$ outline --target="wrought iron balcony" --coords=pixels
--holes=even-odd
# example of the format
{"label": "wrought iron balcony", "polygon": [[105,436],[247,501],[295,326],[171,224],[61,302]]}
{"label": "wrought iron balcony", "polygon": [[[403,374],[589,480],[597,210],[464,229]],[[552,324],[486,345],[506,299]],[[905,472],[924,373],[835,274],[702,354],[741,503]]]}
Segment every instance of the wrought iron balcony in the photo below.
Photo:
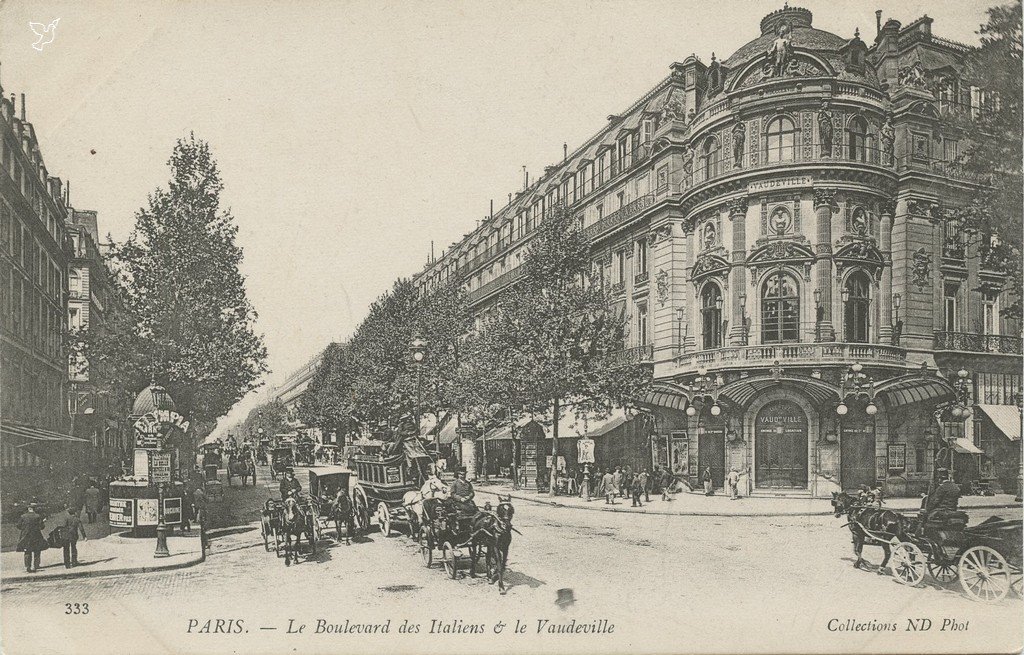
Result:
{"label": "wrought iron balcony", "polygon": [[607,354],[600,358],[600,366],[604,368],[613,368],[633,364],[649,362],[653,361],[653,345],[649,344],[642,346],[628,348]]}
{"label": "wrought iron balcony", "polygon": [[584,236],[591,240],[602,234],[622,225],[637,215],[646,208],[654,204],[655,194],[648,194],[640,197],[584,229]]}
{"label": "wrought iron balcony", "polygon": [[1012,336],[996,335],[942,331],[937,331],[934,335],[934,349],[938,351],[950,351],[983,352],[1007,354],[1022,354],[1022,342],[1020,337]]}
{"label": "wrought iron balcony", "polygon": [[634,277],[634,285],[637,286],[647,283],[649,279],[649,272],[643,271],[644,272],[637,273]]}
{"label": "wrought iron balcony", "polygon": [[509,286],[515,281],[522,277],[526,269],[525,265],[521,265],[502,274],[478,288],[467,293],[466,298],[469,304],[474,303],[504,288]]}
{"label": "wrought iron balcony", "polygon": [[677,365],[694,369],[763,366],[768,366],[777,361],[781,364],[812,364],[827,365],[831,363],[841,364],[856,361],[866,364],[889,365],[903,365],[906,361],[906,351],[901,348],[878,344],[828,342],[830,343],[797,343],[728,347],[702,351],[677,357]]}

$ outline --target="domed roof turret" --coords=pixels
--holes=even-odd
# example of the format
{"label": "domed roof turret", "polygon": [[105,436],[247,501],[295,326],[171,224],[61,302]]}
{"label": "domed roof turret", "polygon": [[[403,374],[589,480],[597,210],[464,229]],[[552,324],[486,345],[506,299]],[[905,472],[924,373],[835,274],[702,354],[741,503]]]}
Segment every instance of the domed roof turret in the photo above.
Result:
{"label": "domed roof turret", "polygon": [[132,411],[132,416],[142,416],[156,410],[163,410],[176,411],[176,406],[172,398],[163,387],[153,383],[139,393],[133,404]]}

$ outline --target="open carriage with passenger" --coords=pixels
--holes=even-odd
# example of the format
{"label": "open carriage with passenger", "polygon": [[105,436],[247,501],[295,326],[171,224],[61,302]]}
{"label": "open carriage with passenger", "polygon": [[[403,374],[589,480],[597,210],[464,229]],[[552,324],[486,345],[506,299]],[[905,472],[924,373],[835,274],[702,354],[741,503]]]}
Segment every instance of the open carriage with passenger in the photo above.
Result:
{"label": "open carriage with passenger", "polygon": [[294,447],[289,444],[279,444],[279,445],[271,450],[270,457],[271,459],[270,472],[272,479],[277,479],[278,475],[282,475],[289,469],[295,465],[295,456]]}
{"label": "open carriage with passenger", "polygon": [[968,513],[957,510],[943,510],[910,515],[884,508],[844,492],[833,494],[832,503],[837,517],[846,514],[853,539],[857,568],[863,561],[861,554],[863,546],[872,545],[882,548],[884,556],[879,573],[889,564],[894,577],[901,585],[918,586],[923,582],[927,571],[938,583],[947,584],[958,580],[965,593],[976,601],[995,602],[1004,599],[1011,591],[1021,597],[1022,563],[1022,535],[1024,520],[994,517],[970,527]]}

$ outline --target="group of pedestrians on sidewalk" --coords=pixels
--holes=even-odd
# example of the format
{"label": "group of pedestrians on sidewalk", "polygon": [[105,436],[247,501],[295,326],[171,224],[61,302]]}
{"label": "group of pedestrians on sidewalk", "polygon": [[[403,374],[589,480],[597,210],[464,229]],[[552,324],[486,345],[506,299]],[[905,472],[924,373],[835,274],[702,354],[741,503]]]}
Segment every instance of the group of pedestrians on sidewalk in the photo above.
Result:
{"label": "group of pedestrians on sidewalk", "polygon": [[41,552],[52,547],[62,547],[65,567],[70,568],[79,565],[77,547],[79,538],[86,541],[87,537],[79,513],[79,509],[69,502],[66,507],[66,514],[62,517],[58,517],[59,523],[53,529],[48,536],[44,538],[45,519],[38,504],[33,502],[18,520],[17,526],[20,532],[20,536],[16,551],[23,552],[26,571],[30,573],[37,572],[41,565]]}
{"label": "group of pedestrians on sidewalk", "polygon": [[618,497],[625,499],[629,497],[632,501],[632,507],[642,507],[644,502],[651,503],[650,494],[660,492],[663,501],[670,501],[669,491],[676,480],[670,471],[656,465],[652,474],[645,466],[635,475],[620,466],[608,470],[601,476],[594,496],[599,497],[604,496],[607,504],[617,504],[614,500]]}

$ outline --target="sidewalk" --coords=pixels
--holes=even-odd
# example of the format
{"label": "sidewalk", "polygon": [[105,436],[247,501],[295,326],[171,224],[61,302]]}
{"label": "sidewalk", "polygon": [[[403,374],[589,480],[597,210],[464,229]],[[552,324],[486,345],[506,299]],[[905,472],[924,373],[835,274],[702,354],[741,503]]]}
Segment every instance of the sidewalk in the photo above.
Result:
{"label": "sidewalk", "polygon": [[[0,581],[6,583],[128,574],[180,568],[194,565],[203,561],[198,529],[181,537],[177,531],[167,539],[170,558],[153,558],[156,542],[155,537],[141,538],[130,537],[130,532],[119,532],[120,528],[109,528],[104,511],[94,524],[84,523],[88,539],[77,542],[80,566],[69,569],[64,566],[62,548],[51,548],[42,552],[40,569],[35,573],[25,572],[23,553],[15,551],[19,533],[14,524],[4,524],[2,528],[2,551],[0,555]],[[61,514],[47,519],[45,535],[62,519]]]}
{"label": "sidewalk", "polygon": [[[702,493],[688,493],[670,494],[670,501],[663,501],[660,495],[652,495],[650,503],[644,502],[642,507],[634,508],[630,498],[616,498],[614,505],[606,504],[604,497],[592,499],[588,502],[577,496],[553,496],[535,491],[513,490],[508,483],[486,483],[478,480],[474,485],[477,492],[488,496],[511,495],[514,499],[560,507],[568,507],[585,510],[649,514],[658,515],[736,517],[806,516],[828,515],[832,513],[830,499],[793,497],[744,497],[731,501],[728,495],[719,491],[713,496],[706,496]],[[966,509],[1005,508],[1021,510],[1023,504],[1014,501],[1013,494],[991,496],[968,496],[960,498],[960,507]],[[892,498],[884,500],[884,507],[901,511],[915,511],[920,508],[921,498]]]}

